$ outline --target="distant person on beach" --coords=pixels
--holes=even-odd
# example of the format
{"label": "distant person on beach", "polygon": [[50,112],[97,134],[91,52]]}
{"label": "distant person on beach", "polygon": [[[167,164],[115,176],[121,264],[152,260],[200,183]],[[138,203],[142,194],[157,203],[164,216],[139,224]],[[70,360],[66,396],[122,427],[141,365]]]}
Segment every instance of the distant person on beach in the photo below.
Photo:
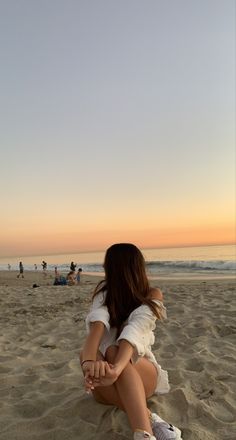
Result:
{"label": "distant person on beach", "polygon": [[34,269],[37,270],[37,264],[34,264]]}
{"label": "distant person on beach", "polygon": [[43,272],[46,277],[47,266],[47,263],[43,260],[41,265],[42,265]]}
{"label": "distant person on beach", "polygon": [[19,264],[19,275],[18,273],[17,277],[18,279],[21,275],[22,278],[24,278],[24,269],[23,264],[21,261]]}
{"label": "distant person on beach", "polygon": [[139,249],[133,244],[122,243],[112,245],[106,252],[104,264],[105,279],[99,282],[94,292],[91,309],[86,319],[87,337],[80,358],[81,366],[84,376],[84,384],[86,392],[91,393],[97,401],[104,404],[113,405],[123,410],[127,414],[132,431],[134,440],[148,439],[152,440],[159,439],[165,440],[181,438],[179,430],[163,420],[156,414],[149,411],[146,400],[156,393],[168,393],[169,385],[167,372],[161,369],[151,349],[154,339],[153,332],[156,326],[156,320],[160,320],[166,317],[166,310],[163,304],[163,294],[158,288],[151,288],[146,274],[144,257]]}
{"label": "distant person on beach", "polygon": [[57,266],[55,266],[55,277],[53,285],[67,285],[67,281],[65,277],[58,272]]}
{"label": "distant person on beach", "polygon": [[72,261],[70,265],[70,271],[73,271],[74,272],[76,268],[77,264],[76,264]]}
{"label": "distant person on beach", "polygon": [[8,264],[8,270],[11,270],[11,266],[12,265]]}
{"label": "distant person on beach", "polygon": [[82,268],[79,268],[76,276],[77,283],[80,283],[81,279]]}
{"label": "distant person on beach", "polygon": [[70,271],[67,275],[66,280],[67,280],[67,284],[70,286],[75,285],[76,283],[76,279],[74,271]]}

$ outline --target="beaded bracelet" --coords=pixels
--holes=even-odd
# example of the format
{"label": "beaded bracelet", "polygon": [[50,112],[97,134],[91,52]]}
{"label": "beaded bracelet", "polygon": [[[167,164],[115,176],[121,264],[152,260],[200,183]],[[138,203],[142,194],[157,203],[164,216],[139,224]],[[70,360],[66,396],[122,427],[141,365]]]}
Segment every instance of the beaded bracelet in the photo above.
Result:
{"label": "beaded bracelet", "polygon": [[96,362],[94,360],[88,359],[87,360],[83,360],[81,363],[81,367],[82,367],[84,363],[89,362]]}

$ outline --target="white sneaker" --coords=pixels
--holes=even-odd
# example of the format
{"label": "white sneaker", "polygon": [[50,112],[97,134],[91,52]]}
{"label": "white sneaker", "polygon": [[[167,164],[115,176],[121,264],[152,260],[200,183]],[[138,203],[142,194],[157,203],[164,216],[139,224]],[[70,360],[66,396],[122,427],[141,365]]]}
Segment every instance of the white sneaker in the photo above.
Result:
{"label": "white sneaker", "polygon": [[156,414],[152,412],[151,417],[151,423],[152,429],[156,439],[161,440],[182,440],[181,436],[181,432],[179,429],[165,421]]}
{"label": "white sneaker", "polygon": [[136,431],[138,432],[134,432],[134,436],[133,439],[136,440],[156,440],[156,438],[147,432],[145,431]]}

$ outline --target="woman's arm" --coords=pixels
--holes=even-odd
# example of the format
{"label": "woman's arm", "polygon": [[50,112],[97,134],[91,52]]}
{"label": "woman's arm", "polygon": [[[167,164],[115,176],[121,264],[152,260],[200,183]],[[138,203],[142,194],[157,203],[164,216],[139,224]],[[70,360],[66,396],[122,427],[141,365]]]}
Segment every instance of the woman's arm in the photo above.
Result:
{"label": "woman's arm", "polygon": [[98,377],[104,377],[106,373],[106,367],[107,363],[101,360],[97,360],[98,358],[98,352],[100,343],[104,333],[105,327],[104,323],[100,321],[96,321],[91,323],[90,324],[90,330],[85,342],[84,347],[82,351],[80,360],[82,369],[85,379],[84,383],[86,392],[88,392],[92,389],[94,389],[94,384]]}
{"label": "woman's arm", "polygon": [[[106,362],[99,361],[94,365],[95,369],[93,374],[89,373],[86,377],[86,390],[93,389],[100,386],[109,386],[115,382],[118,378],[126,366],[130,361],[134,350],[132,346],[129,342],[125,340],[121,340],[118,349],[115,359],[112,364]],[[90,365],[90,369],[93,367]]]}
{"label": "woman's arm", "polygon": [[124,340],[120,340],[118,351],[113,366],[117,374],[118,377],[127,365],[130,361],[133,354],[134,349],[133,347],[127,340],[123,339]]}
{"label": "woman's arm", "polygon": [[82,352],[82,356],[81,363],[86,360],[92,360],[96,361],[99,347],[105,328],[103,322],[97,321],[90,323],[90,330],[85,342]]}

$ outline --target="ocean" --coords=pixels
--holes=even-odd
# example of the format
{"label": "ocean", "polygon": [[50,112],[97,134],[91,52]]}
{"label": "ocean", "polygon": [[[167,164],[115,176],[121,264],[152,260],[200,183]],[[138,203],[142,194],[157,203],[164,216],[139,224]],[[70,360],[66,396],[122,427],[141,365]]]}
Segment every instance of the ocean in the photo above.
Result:
{"label": "ocean", "polygon": [[[176,278],[180,278],[185,277],[190,278],[207,277],[205,278],[230,277],[236,277],[236,245],[222,245],[218,246],[206,246],[174,248],[166,248],[144,249],[142,251],[146,261],[146,268],[149,276],[155,278],[161,277]],[[41,264],[43,259],[48,262],[48,271],[54,271],[55,265],[61,273],[65,273],[69,271],[70,262],[73,261],[77,264],[77,268],[81,267],[83,272],[101,275],[103,274],[103,263],[105,251],[101,252],[96,252],[56,255],[44,255],[8,258],[0,258],[0,270],[7,270],[10,263],[12,270],[18,270],[19,261],[22,261],[25,270],[34,270],[34,264],[37,264],[37,270],[42,270]]]}

